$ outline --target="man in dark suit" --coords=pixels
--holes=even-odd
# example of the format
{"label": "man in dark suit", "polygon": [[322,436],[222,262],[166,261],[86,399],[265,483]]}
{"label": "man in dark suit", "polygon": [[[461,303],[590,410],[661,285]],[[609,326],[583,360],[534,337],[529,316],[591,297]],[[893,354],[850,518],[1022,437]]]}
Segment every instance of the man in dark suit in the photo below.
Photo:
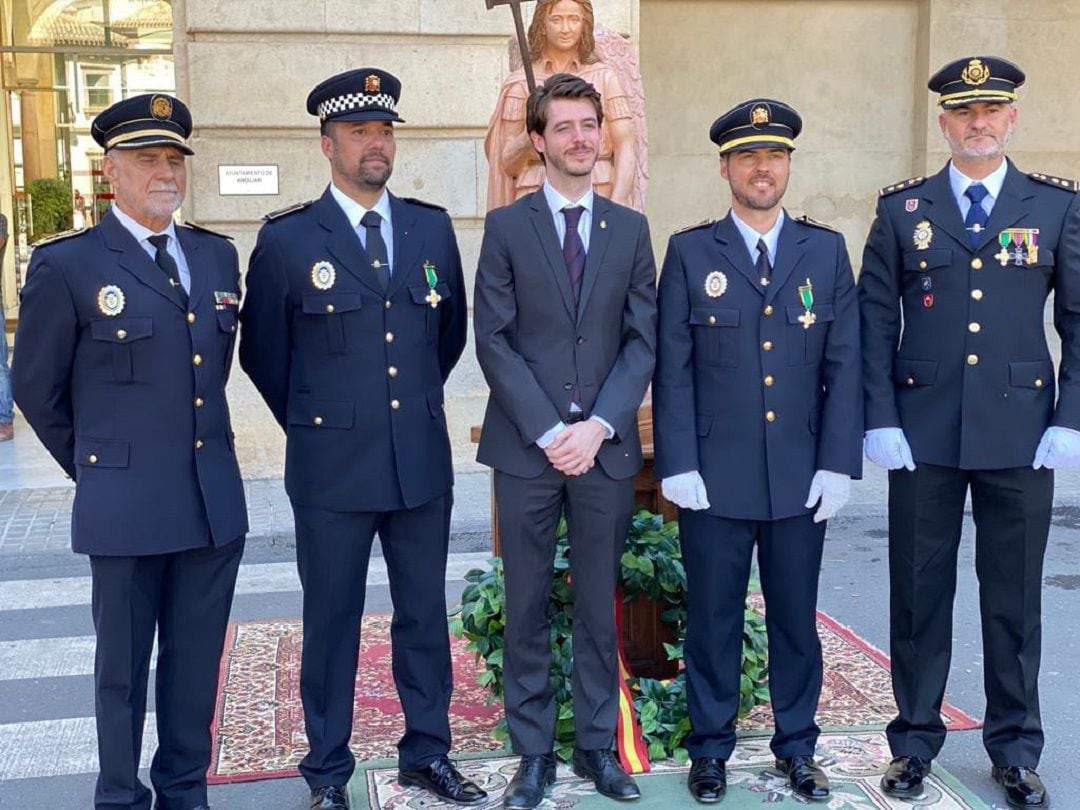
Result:
{"label": "man in dark suit", "polygon": [[[1017,118],[1016,91],[1026,78],[1018,66],[997,57],[968,57],[949,63],[928,81],[940,96],[939,125],[951,149],[951,161],[931,178],[914,178],[882,189],[864,254],[859,286],[864,354],[866,455],[890,470],[889,523],[892,679],[899,712],[887,730],[894,758],[882,782],[886,793],[904,798],[921,795],[925,776],[946,738],[940,710],[950,666],[952,611],[965,498],[970,488],[974,516],[985,660],[986,715],[982,739],[1011,806],[1042,807],[1049,801],[1036,769],[1043,744],[1038,697],[1041,627],[1040,589],[1053,497],[1053,468],[1080,465],[1080,406],[1077,377],[1080,342],[1080,209],[1074,181],[1020,172],[1004,155]],[[1056,405],[1054,369],[1044,332],[1044,304],[1054,290],[1055,323],[1062,338],[1060,380]]]}
{"label": "man in dark suit", "polygon": [[688,700],[692,730],[686,744],[693,763],[688,780],[690,792],[698,802],[719,802],[726,792],[726,761],[734,749],[739,696],[745,597],[755,543],[768,627],[771,699],[776,725],[771,747],[795,794],[814,800],[829,798],[829,780],[813,759],[819,729],[813,720],[822,684],[822,659],[815,618],[818,581],[826,524],[849,499],[850,479],[861,474],[861,393],[858,316],[854,279],[842,235],[805,217],[793,219],[781,208],[801,119],[791,106],[768,99],[753,99],[733,108],[714,122],[709,137],[719,146],[721,176],[729,182],[733,199],[728,216],[672,235],[660,279],[658,358],[653,388],[657,470],[665,496],[679,506],[680,541],[688,579],[688,621],[685,648]]}
{"label": "man in dark suit", "polygon": [[103,169],[116,199],[112,208],[92,229],[65,234],[35,247],[22,298],[13,369],[14,396],[38,438],[76,484],[72,526],[73,550],[90,556],[93,618],[96,633],[95,688],[99,767],[94,807],[150,809],[152,793],[138,778],[151,651],[157,631],[156,702],[158,745],[150,770],[158,810],[188,810],[207,807],[206,771],[210,763],[212,719],[224,636],[248,523],[225,394],[235,336],[240,287],[236,251],[225,237],[194,227],[176,227],[172,217],[184,198],[191,116],[184,104],[168,95],[154,94],[125,99],[102,112],[92,123],[92,136],[105,150]]}
{"label": "man in dark suit", "polygon": [[602,112],[599,93],[586,80],[558,73],[528,97],[526,129],[546,168],[547,180],[540,190],[488,215],[479,259],[474,310],[478,359],[491,390],[477,460],[493,468],[506,578],[505,706],[513,750],[523,758],[503,800],[507,808],[535,808],[554,776],[555,701],[549,678],[551,648],[547,610],[552,581],[557,522],[566,510],[575,589],[573,609],[575,772],[594,781],[600,793],[618,799],[636,799],[640,794],[612,751],[618,706],[617,635],[613,605],[621,555],[634,503],[633,477],[643,464],[636,415],[653,370],[655,342],[655,269],[647,222],[642,215],[593,193],[590,175],[598,153]]}
{"label": "man in dark suit", "polygon": [[387,564],[394,609],[392,631],[394,675],[407,726],[399,745],[399,782],[427,788],[440,798],[462,804],[481,803],[487,795],[458,772],[447,758],[451,743],[448,716],[452,679],[444,587],[452,496],[451,454],[443,403],[443,387],[466,342],[466,303],[458,248],[449,215],[438,206],[390,194],[386,188],[394,163],[399,80],[382,70],[363,67],[320,82],[307,99],[307,110],[320,118],[322,149],[331,166],[331,183],[321,198],[271,215],[261,230],[250,262],[239,359],[287,435],[285,481],[296,519],[298,565],[304,591],[301,693],[311,750],[299,766],[312,791],[312,808],[347,808],[346,785],[355,767],[349,748],[366,574],[374,534],[378,532]]}

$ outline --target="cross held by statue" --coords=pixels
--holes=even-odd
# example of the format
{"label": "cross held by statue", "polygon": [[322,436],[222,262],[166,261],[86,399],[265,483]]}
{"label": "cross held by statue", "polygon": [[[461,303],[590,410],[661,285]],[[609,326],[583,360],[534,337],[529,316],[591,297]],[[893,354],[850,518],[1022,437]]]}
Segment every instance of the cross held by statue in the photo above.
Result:
{"label": "cross held by statue", "polygon": [[509,5],[513,15],[519,48],[521,53],[528,88],[531,93],[536,87],[535,77],[529,53],[529,48],[522,15],[521,7],[522,3],[530,0],[485,0],[486,8],[490,10],[497,6]]}

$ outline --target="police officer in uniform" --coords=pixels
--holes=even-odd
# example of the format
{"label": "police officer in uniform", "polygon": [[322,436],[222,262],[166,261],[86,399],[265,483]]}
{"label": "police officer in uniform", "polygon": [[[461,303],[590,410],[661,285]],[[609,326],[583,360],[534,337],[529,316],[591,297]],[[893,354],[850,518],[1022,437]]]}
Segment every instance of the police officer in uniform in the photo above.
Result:
{"label": "police officer in uniform", "polygon": [[451,453],[443,404],[443,385],[466,345],[466,303],[459,252],[449,216],[439,206],[390,194],[385,188],[393,167],[400,82],[386,71],[365,67],[331,77],[310,92],[306,109],[321,120],[321,147],[331,166],[331,182],[321,198],[268,216],[250,261],[239,358],[287,435],[285,484],[294,508],[299,570],[304,592],[301,692],[311,750],[299,766],[312,791],[312,808],[347,808],[346,786],[355,766],[349,747],[366,572],[374,533],[380,534],[395,609],[392,631],[394,675],[407,726],[399,745],[400,783],[427,788],[440,798],[466,805],[484,801],[486,794],[457,771],[447,758],[451,740],[448,716],[452,679],[444,587],[452,497]]}
{"label": "police officer in uniform", "polygon": [[733,750],[739,699],[744,606],[752,555],[756,544],[768,629],[772,702],[777,723],[771,747],[795,794],[814,801],[829,797],[829,780],[813,758],[819,730],[814,721],[822,680],[822,657],[814,616],[826,523],[848,500],[851,478],[861,475],[861,391],[857,302],[852,271],[842,235],[804,217],[793,219],[781,206],[801,117],[788,104],[755,98],[733,108],[714,123],[709,136],[720,148],[720,172],[732,189],[732,207],[728,216],[675,233],[670,239],[660,279],[658,356],[653,388],[657,472],[665,496],[679,506],[680,537],[688,579],[688,623],[685,647],[691,733],[686,743],[692,760],[688,789],[698,802],[717,802],[726,794],[726,762]]}
{"label": "police officer in uniform", "polygon": [[99,768],[94,807],[150,809],[152,792],[138,778],[151,651],[157,632],[156,703],[158,746],[149,772],[158,810],[189,810],[207,807],[206,771],[210,762],[212,719],[224,636],[248,523],[225,394],[236,330],[239,289],[237,252],[226,238],[194,226],[176,227],[172,218],[184,198],[191,115],[182,101],[153,93],[124,100],[103,111],[92,123],[92,136],[105,151],[104,172],[116,197],[113,206],[96,227],[60,236],[35,248],[22,298],[13,369],[14,397],[40,440],[76,484],[72,526],[73,550],[90,556],[93,616],[97,640],[95,679]]}
{"label": "police officer in uniform", "polygon": [[[953,157],[934,177],[910,179],[882,190],[864,254],[859,290],[864,357],[867,458],[890,470],[889,503],[892,679],[899,712],[887,729],[894,758],[881,784],[890,796],[920,796],[924,779],[946,738],[940,710],[950,665],[952,610],[965,497],[970,489],[974,517],[985,661],[986,712],[983,737],[997,779],[1013,807],[1045,807],[1049,799],[1035,770],[1043,745],[1038,696],[1041,625],[1040,589],[1053,495],[1053,468],[1080,464],[1077,364],[1080,347],[1080,206],[1073,181],[1019,171],[1004,155],[1017,120],[1016,91],[1026,78],[1019,67],[1004,59],[984,56],[954,60],[929,79],[929,88],[939,94],[939,123]],[[1055,324],[1062,338],[1060,381],[1055,405],[1055,373],[1043,330],[1044,303],[1055,292]]]}

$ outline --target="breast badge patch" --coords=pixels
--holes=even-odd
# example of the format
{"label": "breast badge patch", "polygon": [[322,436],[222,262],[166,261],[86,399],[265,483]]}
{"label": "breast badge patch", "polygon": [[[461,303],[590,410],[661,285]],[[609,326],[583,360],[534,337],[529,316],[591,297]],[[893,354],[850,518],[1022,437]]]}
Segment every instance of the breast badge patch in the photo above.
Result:
{"label": "breast badge patch", "polygon": [[99,291],[97,297],[97,305],[100,312],[104,315],[110,317],[114,317],[121,314],[125,306],[125,296],[122,290],[118,286],[112,285],[105,285]]}
{"label": "breast badge patch", "polygon": [[928,249],[934,236],[930,221],[923,220],[916,224],[913,236],[913,240],[914,244],[918,250],[923,250]]}
{"label": "breast badge patch", "polygon": [[324,261],[319,261],[313,265],[311,272],[311,278],[314,287],[321,291],[326,291],[331,289],[334,285],[336,281],[336,270],[330,262]]}
{"label": "breast badge patch", "polygon": [[706,294],[712,298],[716,298],[720,297],[726,292],[728,285],[728,281],[726,275],[720,271],[713,271],[707,275],[704,286]]}

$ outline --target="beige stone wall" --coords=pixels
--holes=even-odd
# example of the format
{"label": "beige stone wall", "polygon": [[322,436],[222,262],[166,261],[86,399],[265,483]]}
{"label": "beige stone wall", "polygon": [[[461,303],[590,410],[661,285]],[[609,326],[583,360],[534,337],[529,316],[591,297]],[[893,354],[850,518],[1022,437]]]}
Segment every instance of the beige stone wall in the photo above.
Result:
{"label": "beige stone wall", "polygon": [[718,173],[716,152],[707,135],[711,121],[734,104],[757,95],[785,100],[801,112],[804,122],[785,203],[790,210],[828,222],[844,232],[857,269],[879,188],[910,176],[936,171],[948,157],[937,123],[937,107],[925,84],[930,74],[951,59],[974,53],[991,53],[1013,59],[1025,69],[1029,82],[1021,89],[1021,122],[1009,153],[1023,169],[1080,177],[1080,105],[1074,104],[1076,43],[1080,37],[1080,4],[1033,0],[1021,4],[1004,0],[755,0],[640,0],[641,54],[649,114],[651,171],[649,211],[660,261],[667,234],[675,228],[725,213],[730,196]]}

